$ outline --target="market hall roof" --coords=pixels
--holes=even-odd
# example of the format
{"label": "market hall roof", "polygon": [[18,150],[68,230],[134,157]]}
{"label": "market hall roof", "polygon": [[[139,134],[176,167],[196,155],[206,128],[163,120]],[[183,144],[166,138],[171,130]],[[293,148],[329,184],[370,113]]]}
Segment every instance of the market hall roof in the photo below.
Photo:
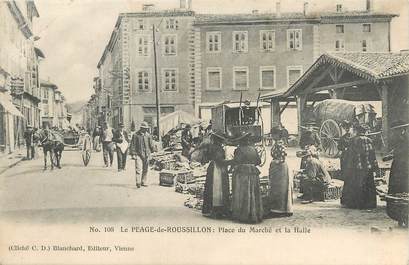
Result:
{"label": "market hall roof", "polygon": [[302,89],[307,80],[309,80],[315,76],[315,72],[323,65],[333,65],[337,67],[353,73],[358,76],[375,83],[397,76],[408,75],[409,73],[409,53],[372,53],[350,52],[348,53],[328,53],[321,55],[309,69],[284,93],[284,97],[292,96]]}

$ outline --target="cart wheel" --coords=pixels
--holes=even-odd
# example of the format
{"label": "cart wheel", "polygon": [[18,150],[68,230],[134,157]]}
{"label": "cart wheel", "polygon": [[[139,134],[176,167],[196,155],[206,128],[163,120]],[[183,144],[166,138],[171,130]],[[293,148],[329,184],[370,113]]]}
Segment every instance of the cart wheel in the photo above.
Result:
{"label": "cart wheel", "polygon": [[330,119],[328,119],[323,122],[320,129],[320,137],[322,141],[322,145],[324,153],[328,156],[332,158],[338,157],[337,156],[339,152],[337,145],[339,140],[341,136],[341,131],[339,126],[334,120]]}
{"label": "cart wheel", "polygon": [[84,165],[85,166],[87,166],[89,163],[91,155],[90,150],[86,150],[82,152],[82,157]]}
{"label": "cart wheel", "polygon": [[266,160],[266,151],[265,146],[261,145],[257,145],[256,148],[258,154],[260,158],[261,162],[260,166],[263,166],[265,164]]}

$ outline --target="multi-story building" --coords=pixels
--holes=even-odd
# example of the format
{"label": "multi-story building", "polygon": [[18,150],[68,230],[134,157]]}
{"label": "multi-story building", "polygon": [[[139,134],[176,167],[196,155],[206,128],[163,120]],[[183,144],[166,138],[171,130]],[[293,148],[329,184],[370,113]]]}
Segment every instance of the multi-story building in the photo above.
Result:
{"label": "multi-story building", "polygon": [[66,104],[66,100],[64,96],[60,90],[56,90],[55,93],[55,115],[57,120],[57,124],[56,126],[60,128],[64,128],[68,127],[67,112]]}
{"label": "multi-story building", "polygon": [[[40,123],[39,96],[38,68],[39,58],[44,56],[40,50],[34,47],[34,42],[36,39],[33,33],[33,17],[39,17],[34,1],[13,1],[0,1],[0,82],[2,97],[2,109],[0,113],[0,149],[12,152],[16,144],[20,144],[24,143],[23,134],[26,124],[38,127]],[[8,104],[11,100],[14,104]],[[19,111],[16,111],[16,106]]]}
{"label": "multi-story building", "polygon": [[366,10],[358,11],[345,11],[340,4],[334,6],[334,12],[311,13],[308,9],[308,3],[304,4],[304,9],[302,13],[280,13],[280,5],[278,1],[275,13],[262,13],[255,11],[251,14],[197,15],[194,26],[196,38],[195,53],[195,88],[196,113],[202,118],[210,118],[210,106],[223,100],[239,101],[242,93],[244,99],[253,101],[257,100],[259,94],[287,90],[312,64],[322,53],[327,52],[361,51],[366,52],[385,52],[390,51],[390,23],[394,15],[390,14],[373,12],[371,8],[371,1],[368,1]]}
{"label": "multi-story building", "polygon": [[[105,98],[108,119],[114,126],[123,121],[128,129],[133,120],[136,123],[146,121],[154,126],[156,121],[155,93],[156,81],[158,86],[161,107],[160,112],[164,114],[178,110],[193,111],[193,106],[191,101],[193,84],[193,74],[191,65],[193,53],[193,37],[192,32],[193,28],[194,14],[190,9],[190,5],[184,0],[179,9],[161,11],[155,10],[153,6],[144,6],[145,11],[137,13],[126,13],[120,14],[110,40],[98,65],[100,76],[102,92]],[[156,47],[152,44],[155,37],[157,43]],[[156,53],[156,70],[155,67],[155,51]]]}
{"label": "multi-story building", "polygon": [[41,107],[42,126],[43,128],[46,124],[50,127],[66,128],[68,125],[68,117],[65,97],[59,89],[57,85],[49,81],[41,80],[40,84],[41,90]]}
{"label": "multi-story building", "polygon": [[[187,110],[202,118],[210,119],[210,107],[224,100],[239,101],[240,97],[246,100],[256,101],[260,94],[287,90],[312,64],[323,52],[337,51],[390,52],[390,23],[394,15],[372,11],[372,1],[368,0],[366,10],[356,11],[345,10],[341,4],[334,4],[334,10],[327,12],[313,13],[308,10],[308,3],[304,4],[303,13],[281,13],[280,1],[276,5],[276,12],[263,13],[256,10],[249,14],[195,14],[185,0],[181,0],[180,8],[175,10],[157,11],[147,8],[143,12],[120,14],[110,40],[98,65],[102,94],[104,94],[106,109],[113,111],[106,116],[116,125],[121,120],[129,127],[132,121],[139,122],[144,120],[154,125],[156,113],[155,102],[155,62],[152,49],[157,48],[157,58],[156,62],[161,112],[171,112],[177,109]],[[266,119],[270,119],[268,107],[264,111]],[[154,35],[157,41],[156,47],[152,42]],[[154,25],[157,29],[153,35],[152,29]]]}
{"label": "multi-story building", "polygon": [[50,127],[55,127],[58,123],[58,119],[57,119],[55,102],[56,96],[56,92],[59,88],[55,84],[45,80],[41,80],[40,82],[41,94],[41,103],[42,107],[41,110],[42,122],[42,126],[43,128],[46,124]]}

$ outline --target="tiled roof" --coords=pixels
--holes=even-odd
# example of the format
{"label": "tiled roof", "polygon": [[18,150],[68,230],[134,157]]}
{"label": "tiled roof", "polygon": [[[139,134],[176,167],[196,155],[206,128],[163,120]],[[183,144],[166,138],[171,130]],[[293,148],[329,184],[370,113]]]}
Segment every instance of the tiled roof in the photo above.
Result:
{"label": "tiled roof", "polygon": [[386,13],[375,12],[359,11],[349,11],[347,12],[330,12],[310,13],[306,15],[300,12],[300,13],[295,12],[289,13],[281,13],[281,16],[277,16],[277,13],[263,13],[265,12],[257,13],[235,14],[195,14],[195,24],[212,23],[226,23],[241,22],[252,21],[275,20],[315,20],[337,18],[348,18],[371,17],[382,17],[391,18],[397,15]]}
{"label": "tiled roof", "polygon": [[409,53],[361,53],[358,52],[354,53],[336,53],[326,54],[327,60],[335,62],[337,61],[342,64],[348,67],[361,72],[366,73],[371,76],[375,79],[383,79],[398,75],[405,74],[409,73]]}
{"label": "tiled roof", "polygon": [[354,73],[357,75],[374,82],[378,82],[381,80],[409,74],[409,53],[373,53],[351,52],[349,53],[329,53],[321,55],[311,67],[284,93],[284,97],[291,96],[295,90],[299,90],[304,82],[310,78],[321,65],[330,64]]}

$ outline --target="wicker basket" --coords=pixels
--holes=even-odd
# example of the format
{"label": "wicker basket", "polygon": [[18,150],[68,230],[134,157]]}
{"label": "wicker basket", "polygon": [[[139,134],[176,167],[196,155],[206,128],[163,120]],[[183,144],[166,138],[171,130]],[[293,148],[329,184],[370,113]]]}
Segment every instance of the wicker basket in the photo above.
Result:
{"label": "wicker basket", "polygon": [[398,221],[399,226],[407,227],[408,225],[408,200],[400,199],[390,195],[386,195],[385,197],[387,202],[387,206],[386,211],[387,209],[387,215],[392,219]]}

